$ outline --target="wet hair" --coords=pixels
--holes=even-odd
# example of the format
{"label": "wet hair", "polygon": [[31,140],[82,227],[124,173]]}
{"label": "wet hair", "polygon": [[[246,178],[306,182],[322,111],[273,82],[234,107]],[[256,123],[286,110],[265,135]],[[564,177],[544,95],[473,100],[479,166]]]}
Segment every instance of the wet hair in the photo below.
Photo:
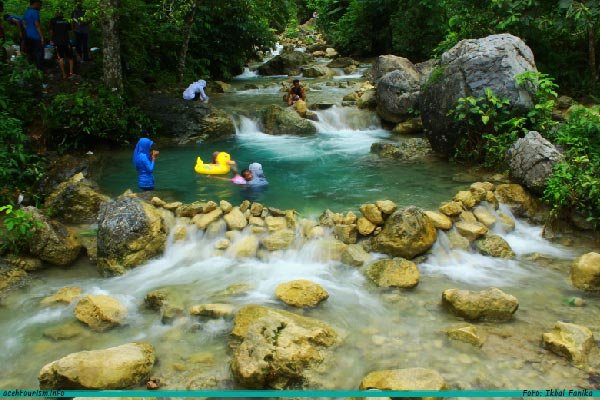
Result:
{"label": "wet hair", "polygon": [[249,169],[246,169],[242,170],[240,175],[241,175],[243,178],[245,174],[250,173],[250,174],[252,173]]}
{"label": "wet hair", "polygon": [[293,79],[293,84],[299,83],[301,82],[297,79],[295,79],[294,81]]}

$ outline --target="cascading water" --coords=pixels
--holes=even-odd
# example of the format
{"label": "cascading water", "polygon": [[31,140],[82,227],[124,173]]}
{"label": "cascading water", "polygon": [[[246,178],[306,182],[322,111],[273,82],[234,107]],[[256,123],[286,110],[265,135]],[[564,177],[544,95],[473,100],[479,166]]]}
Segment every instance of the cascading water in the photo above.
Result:
{"label": "cascading water", "polygon": [[235,80],[246,80],[258,78],[259,76],[258,72],[255,70],[250,70],[250,68],[249,67],[245,67],[243,72],[241,73],[243,74],[238,75],[233,78]]}

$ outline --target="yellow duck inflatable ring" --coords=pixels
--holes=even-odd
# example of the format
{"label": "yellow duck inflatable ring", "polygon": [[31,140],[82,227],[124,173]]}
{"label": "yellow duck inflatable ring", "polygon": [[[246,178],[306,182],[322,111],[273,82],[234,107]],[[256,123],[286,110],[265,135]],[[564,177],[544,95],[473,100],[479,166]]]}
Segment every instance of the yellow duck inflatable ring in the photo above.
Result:
{"label": "yellow duck inflatable ring", "polygon": [[216,164],[205,164],[199,156],[194,169],[196,173],[200,174],[213,175],[219,175],[226,174],[230,172],[230,166],[228,162],[232,159],[229,154],[224,152],[220,152],[216,158]]}

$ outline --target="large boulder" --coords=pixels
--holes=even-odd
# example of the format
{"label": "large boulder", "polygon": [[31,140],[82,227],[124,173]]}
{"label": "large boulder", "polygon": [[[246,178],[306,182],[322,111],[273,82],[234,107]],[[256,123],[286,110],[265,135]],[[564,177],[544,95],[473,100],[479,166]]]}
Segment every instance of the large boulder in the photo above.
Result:
{"label": "large boulder", "polygon": [[541,206],[539,200],[526,191],[521,185],[515,184],[501,184],[496,186],[494,193],[495,196],[499,202],[507,205],[515,216],[522,217],[534,218],[539,211]]}
{"label": "large boulder", "polygon": [[105,274],[123,274],[126,270],[136,266],[161,253],[164,249],[167,237],[166,231],[167,229],[159,211],[151,205],[137,198],[125,197],[103,204],[98,219],[98,269]]}
{"label": "large boulder", "polygon": [[400,69],[390,72],[384,75],[377,83],[376,95],[377,97],[377,114],[385,121],[396,123],[404,122],[412,117],[414,112],[418,107],[420,92],[420,76],[417,70],[411,65],[407,65]]}
{"label": "large boulder", "polygon": [[332,68],[347,68],[353,66],[358,66],[359,64],[358,62],[349,57],[340,57],[333,60],[327,64],[327,67]]}
{"label": "large boulder", "polygon": [[45,365],[41,370],[38,377],[41,389],[64,389],[68,390],[87,389],[94,390],[125,389],[137,386],[148,379],[156,359],[153,346],[147,343],[129,343],[123,345],[102,350],[86,351],[70,354],[58,360]]}
{"label": "large boulder", "polygon": [[285,52],[275,57],[262,65],[257,69],[260,75],[299,75],[301,71],[301,67],[311,62],[314,58],[309,54],[296,51]]}
{"label": "large boulder", "polygon": [[475,241],[475,245],[479,252],[484,255],[493,257],[508,258],[512,258],[516,255],[509,244],[500,236],[491,234],[487,234],[482,238]]}
{"label": "large boulder", "polygon": [[405,58],[393,55],[382,55],[377,58],[373,64],[371,73],[373,82],[376,83],[385,75],[393,71],[400,70],[416,70],[414,64],[409,60]]}
{"label": "large boulder", "polygon": [[296,135],[306,135],[315,134],[317,131],[316,127],[309,121],[303,118],[292,108],[283,108],[276,105],[271,105],[262,111],[262,116],[261,120],[263,131],[268,134],[279,135],[289,134]]}
{"label": "large boulder", "polygon": [[255,305],[250,305],[242,308],[236,316],[234,326],[231,333],[234,339],[231,369],[235,378],[243,387],[253,389],[263,389],[267,388],[282,389],[302,385],[311,386],[311,382],[319,376],[318,368],[331,361],[331,348],[340,342],[340,337],[330,326],[323,322],[315,319],[301,316],[288,312]]}
{"label": "large boulder", "polygon": [[450,310],[455,315],[466,319],[467,320],[504,321],[511,320],[519,305],[517,298],[502,291],[496,288],[492,288],[478,292],[473,292],[466,290],[452,289],[448,289],[443,292],[442,299],[442,304]]}
{"label": "large boulder", "polygon": [[427,140],[423,138],[408,138],[402,140],[397,143],[387,143],[377,142],[372,144],[371,147],[370,152],[376,154],[380,157],[404,161],[413,161],[422,159],[430,156],[433,154],[431,146]]}
{"label": "large boulder", "polygon": [[444,379],[437,371],[423,368],[407,368],[409,369],[386,370],[374,371],[365,376],[361,382],[359,388],[363,390],[375,389],[380,390],[396,390],[400,391],[413,390],[444,390],[448,388]]}
{"label": "large boulder", "polygon": [[307,67],[303,69],[303,76],[307,78],[312,78],[325,77],[329,76],[334,75],[334,72],[327,67],[322,65],[312,65],[314,66]]}
{"label": "large boulder", "polygon": [[380,234],[372,239],[372,249],[395,257],[400,257],[411,259],[429,250],[433,245],[437,238],[437,232],[433,223],[421,209],[414,207],[409,207],[398,210],[387,219]]}
{"label": "large boulder", "polygon": [[565,357],[575,365],[581,368],[585,367],[587,363],[589,354],[596,345],[593,334],[590,329],[579,325],[558,321],[551,332],[543,334],[542,339],[544,347],[561,356]]}
{"label": "large boulder", "polygon": [[44,215],[36,207],[24,207],[23,211],[30,213],[38,225],[35,230],[29,242],[29,250],[31,254],[42,260],[54,265],[65,266],[69,265],[75,261],[83,248],[75,232],[56,221],[51,220]]}
{"label": "large boulder", "polygon": [[415,263],[401,258],[397,258],[392,260],[381,260],[374,263],[367,268],[366,273],[369,278],[379,287],[386,288],[392,287],[405,288],[412,288],[418,285],[420,276],[419,272]]}
{"label": "large boulder", "polygon": [[105,202],[110,201],[110,198],[98,192],[97,186],[92,182],[85,179],[83,173],[78,173],[66,181],[58,185],[50,195],[46,199],[44,209],[51,210],[54,215],[66,223],[78,224],[83,223],[92,223],[96,221],[100,205]]}
{"label": "large boulder", "polygon": [[74,311],[75,316],[78,320],[87,325],[93,330],[100,332],[108,330],[121,324],[127,314],[127,310],[123,304],[117,300],[109,296],[103,295],[88,295],[81,299],[77,304]]}
{"label": "large boulder", "polygon": [[296,237],[295,232],[289,229],[281,229],[283,230],[278,230],[270,234],[266,237],[261,240],[262,245],[268,250],[271,251],[281,250],[288,249],[293,243]]}
{"label": "large boulder", "polygon": [[572,283],[574,287],[588,291],[600,292],[600,253],[590,252],[576,259],[572,265],[570,275]]}
{"label": "large boulder", "polygon": [[283,283],[277,286],[275,293],[276,297],[278,298],[288,305],[300,308],[310,307],[314,307],[329,297],[328,293],[322,286],[310,281],[301,279]]}
{"label": "large boulder", "polygon": [[554,166],[561,160],[561,154],[554,145],[544,138],[539,132],[531,131],[523,138],[518,139],[508,150],[507,155],[511,178],[524,186],[532,192],[540,195],[543,194],[548,178],[552,175]]}
{"label": "large boulder", "polygon": [[461,124],[457,123],[449,113],[456,106],[459,99],[467,96],[484,97],[486,89],[491,89],[498,97],[508,99],[513,109],[524,110],[530,109],[533,105],[532,95],[526,89],[517,87],[515,80],[516,75],[529,71],[537,71],[532,51],[521,39],[509,34],[500,34],[478,39],[463,40],[442,55],[440,66],[436,68],[421,92],[420,108],[425,132],[435,151],[445,155],[451,155],[464,130]]}
{"label": "large boulder", "polygon": [[236,131],[233,119],[225,112],[208,104],[194,101],[186,101],[179,97],[174,97],[153,92],[152,96],[146,96],[141,103],[141,108],[162,124],[161,134],[176,138],[182,144],[204,140],[224,138],[235,135]]}

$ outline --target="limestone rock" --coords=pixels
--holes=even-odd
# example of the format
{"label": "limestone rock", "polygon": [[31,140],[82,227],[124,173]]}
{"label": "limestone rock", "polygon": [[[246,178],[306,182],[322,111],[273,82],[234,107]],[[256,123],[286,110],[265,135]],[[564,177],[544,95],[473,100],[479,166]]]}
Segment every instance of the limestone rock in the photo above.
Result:
{"label": "limestone rock", "polygon": [[211,201],[207,202],[198,202],[200,201],[187,204],[183,204],[177,208],[175,212],[177,217],[183,217],[192,218],[199,214],[206,214],[217,209],[217,204]]}
{"label": "limestone rock", "polygon": [[233,316],[235,307],[230,304],[201,304],[193,306],[190,310],[190,314],[200,316],[212,318],[224,318]]}
{"label": "limestone rock", "polygon": [[342,253],[341,257],[341,261],[345,264],[355,267],[361,267],[370,259],[370,255],[365,251],[363,246],[359,244],[350,244]]}
{"label": "limestone rock", "polygon": [[358,232],[357,225],[353,224],[350,225],[341,224],[334,226],[334,233],[335,237],[341,241],[346,244],[353,244],[357,242],[357,236]]}
{"label": "limestone rock", "polygon": [[349,211],[344,218],[343,223],[344,224],[349,225],[356,224],[357,222],[357,216],[351,211]]}
{"label": "limestone rock", "polygon": [[499,214],[498,212],[498,218],[501,225],[504,231],[508,233],[514,231],[516,226],[516,223],[514,219],[504,213],[500,212]]}
{"label": "limestone rock", "polygon": [[32,215],[33,219],[38,225],[34,231],[29,243],[29,250],[31,254],[46,262],[54,265],[63,266],[69,265],[75,261],[81,252],[82,246],[74,231],[66,227],[60,223],[49,219],[34,207],[24,207],[22,210]]}
{"label": "limestone rock", "polygon": [[265,218],[265,223],[269,231],[272,232],[279,230],[284,229],[287,227],[287,222],[285,218],[283,217],[273,217],[269,216]]}
{"label": "limestone rock", "polygon": [[230,247],[231,243],[231,241],[227,239],[222,239],[218,241],[217,241],[214,246],[216,250],[225,250]]}
{"label": "limestone rock", "polygon": [[406,121],[398,123],[392,130],[393,133],[399,135],[414,135],[422,133],[423,129],[422,122],[420,118],[411,118]]}
{"label": "limestone rock", "polygon": [[223,212],[224,213],[226,214],[232,211],[233,207],[231,203],[225,200],[221,200],[220,203],[220,207]]}
{"label": "limestone rock", "polygon": [[494,194],[501,204],[502,203],[507,204],[514,214],[519,217],[534,217],[539,208],[539,201],[532,196],[521,186],[517,184],[501,184],[496,187]]}
{"label": "limestone rock", "polygon": [[316,133],[317,131],[316,127],[309,121],[302,118],[293,108],[285,108],[275,105],[271,105],[264,109],[261,114],[261,125],[264,132],[268,134],[277,135],[283,135],[287,134],[296,135],[311,135]]}
{"label": "limestone rock", "polygon": [[390,260],[381,260],[376,262],[369,266],[366,272],[367,275],[377,286],[385,288],[393,287],[406,288],[412,288],[418,285],[420,275],[415,263],[401,258]]}
{"label": "limestone rock", "polygon": [[487,234],[482,238],[475,241],[475,245],[481,254],[488,256],[494,257],[507,258],[511,258],[515,257],[515,253],[507,242],[501,237],[497,235]]}
{"label": "limestone rock", "polygon": [[335,73],[328,68],[328,67],[321,65],[314,65],[303,69],[303,76],[309,78],[313,78],[332,76]]}
{"label": "limestone rock", "polygon": [[300,75],[300,67],[307,64],[313,60],[312,56],[308,54],[296,51],[289,52],[285,52],[275,57],[259,67],[258,71],[260,75]]}
{"label": "limestone rock", "polygon": [[373,233],[373,232],[377,226],[364,217],[362,217],[357,220],[357,226],[358,232],[362,235],[367,236]]}
{"label": "limestone rock", "polygon": [[423,138],[406,138],[394,143],[380,142],[373,143],[369,152],[377,154],[380,158],[388,158],[403,161],[414,161],[426,158],[433,154],[429,142]]}
{"label": "limestone rock", "polygon": [[328,238],[322,238],[317,241],[316,258],[323,262],[332,261],[332,260],[337,261],[341,260],[341,256],[348,245],[343,243],[339,240]]}
{"label": "limestone rock", "polygon": [[460,191],[454,196],[454,201],[462,203],[465,209],[468,209],[472,208],[477,204],[477,200],[473,195],[471,191]]}
{"label": "limestone rock", "polygon": [[121,324],[127,313],[127,309],[117,300],[111,297],[104,295],[88,295],[81,299],[77,304],[75,308],[75,317],[79,320],[87,325],[92,329],[99,332],[105,331]]}
{"label": "limestone rock", "polygon": [[455,224],[456,228],[459,233],[470,241],[473,241],[484,235],[488,232],[488,228],[482,224],[477,222],[467,223],[469,222],[460,221]]}
{"label": "limestone rock", "polygon": [[433,223],[422,210],[415,207],[408,207],[397,211],[388,218],[380,234],[372,239],[373,250],[381,252],[393,256],[406,258],[410,259],[426,252],[433,246],[437,238],[437,232]]}
{"label": "limestone rock", "polygon": [[356,105],[360,109],[375,109],[377,105],[377,96],[376,91],[375,89],[372,89],[365,91],[357,101]]}
{"label": "limestone rock", "polygon": [[268,250],[271,251],[283,250],[287,249],[291,246],[295,239],[295,232],[291,230],[287,229],[283,229],[274,232],[265,238],[261,240],[262,245]]}
{"label": "limestone rock", "polygon": [[509,165],[510,175],[512,179],[522,184],[531,191],[539,195],[543,194],[548,178],[552,175],[554,167],[562,158],[561,154],[554,145],[547,140],[538,132],[534,131],[530,131],[526,136],[517,140],[509,149],[507,153],[507,160]]}
{"label": "limestone rock", "polygon": [[461,202],[452,201],[450,202],[446,202],[441,205],[439,209],[440,212],[445,215],[449,217],[455,217],[461,214],[463,210],[463,206]]}
{"label": "limestone rock", "polygon": [[102,350],[86,351],[70,354],[43,367],[39,374],[40,389],[85,389],[96,390],[125,389],[136,386],[146,381],[150,374],[155,361],[154,348],[148,343],[129,343],[123,345]]}
{"label": "limestone rock", "polygon": [[423,368],[407,368],[409,369],[385,370],[375,371],[370,373],[364,377],[360,384],[359,389],[364,390],[374,389],[381,390],[444,390],[448,388],[444,379],[437,371]]}
{"label": "limestone rock", "polygon": [[502,291],[496,288],[492,288],[478,292],[473,292],[466,290],[452,289],[448,289],[443,292],[442,299],[442,304],[450,310],[455,315],[473,321],[481,320],[490,321],[506,321],[512,319],[519,305],[517,298]]}
{"label": "limestone rock", "polygon": [[447,236],[450,244],[450,248],[453,249],[461,250],[465,250],[469,249],[470,245],[470,241],[466,238],[462,236],[454,230],[447,232]]}
{"label": "limestone rock", "polygon": [[37,258],[20,255],[9,254],[4,257],[4,261],[9,265],[23,270],[29,272],[41,270],[44,266],[41,259]]}
{"label": "limestone rock", "polygon": [[296,280],[284,283],[277,286],[275,293],[276,297],[288,305],[301,308],[310,307],[314,307],[329,297],[328,292],[321,286],[313,282],[306,280]]}
{"label": "limestone rock", "polygon": [[159,211],[148,203],[136,198],[121,198],[102,205],[98,220],[98,269],[105,274],[123,274],[126,270],[136,266],[161,253],[164,249],[167,237],[167,229]]}
{"label": "limestone rock", "polygon": [[375,204],[384,215],[390,215],[394,213],[397,209],[397,205],[392,201],[388,200],[379,200],[381,201],[376,201]]}
{"label": "limestone rock", "polygon": [[488,228],[492,228],[492,227],[497,221],[496,217],[485,208],[480,206],[481,207],[476,207],[474,211],[473,212],[478,221],[484,225]]}
{"label": "limestone rock", "polygon": [[445,230],[449,230],[451,229],[453,225],[452,220],[445,215],[441,213],[430,211],[425,211],[425,213],[430,219],[433,223],[436,228],[439,229]]}
{"label": "limestone rock", "polygon": [[234,207],[229,213],[224,216],[224,219],[227,225],[228,229],[233,230],[241,230],[247,226],[247,220],[243,213],[240,211],[239,207]]}
{"label": "limestone rock", "polygon": [[477,223],[478,221],[473,212],[469,211],[464,211],[460,214],[459,218],[459,222],[460,221],[468,223]]}
{"label": "limestone rock", "polygon": [[145,306],[150,309],[158,311],[167,303],[168,294],[165,290],[161,289],[157,289],[147,293],[144,299]]}
{"label": "limestone rock", "polygon": [[237,241],[229,248],[229,252],[236,258],[249,258],[256,257],[259,245],[259,239],[254,235],[249,235]]}
{"label": "limestone rock", "polygon": [[561,356],[566,358],[579,368],[584,368],[588,361],[588,356],[592,349],[596,346],[593,334],[588,328],[575,324],[558,321],[551,332],[543,334],[542,338],[544,347]]}
{"label": "limestone rock", "polygon": [[415,67],[410,60],[405,58],[393,55],[382,55],[377,58],[373,64],[372,71],[372,76],[373,82],[377,83],[383,76],[393,71],[400,70],[408,70],[412,72],[413,68],[416,71]]}
{"label": "limestone rock", "polygon": [[66,304],[71,304],[75,299],[81,295],[81,288],[77,287],[64,287],[60,289],[55,293],[41,300],[40,305],[46,306],[59,303]]}
{"label": "limestone rock", "polygon": [[292,313],[254,305],[242,307],[236,316],[232,334],[235,339],[231,368],[233,375],[243,388],[262,389],[268,388],[279,389],[290,388],[300,381],[311,387],[312,377],[319,374],[318,368],[332,360],[329,349],[341,342],[339,336],[329,325],[316,319],[299,316]]}
{"label": "limestone rock", "polygon": [[364,217],[374,224],[379,225],[383,224],[383,218],[382,213],[378,207],[374,204],[365,204],[360,207],[360,210]]}
{"label": "limestone rock", "polygon": [[346,68],[350,66],[355,66],[359,65],[359,63],[351,58],[349,57],[340,57],[333,60],[327,64],[327,67],[332,68]]}
{"label": "limestone rock", "polygon": [[43,335],[45,337],[55,341],[70,340],[74,338],[81,337],[86,337],[90,336],[90,332],[79,323],[72,321],[71,322],[54,327],[44,330]]}
{"label": "limestone rock", "polygon": [[192,221],[199,229],[204,230],[210,225],[217,221],[223,214],[223,212],[220,208],[212,211],[206,214],[199,214],[194,217]]}
{"label": "limestone rock", "polygon": [[166,209],[166,210],[175,212],[177,209],[183,205],[183,203],[178,201],[179,202],[174,202],[168,203],[162,206],[162,208]]}
{"label": "limestone rock", "polygon": [[572,265],[570,273],[571,281],[574,287],[588,291],[600,292],[600,253],[590,252],[576,259]]}
{"label": "limestone rock", "polygon": [[463,326],[453,327],[446,330],[446,333],[450,339],[457,340],[463,342],[468,343],[476,347],[480,347],[484,344],[485,340],[479,333],[477,327],[470,325]]}
{"label": "limestone rock", "polygon": [[24,285],[27,281],[28,276],[27,272],[19,268],[0,268],[0,295],[7,291]]}
{"label": "limestone rock", "polygon": [[260,217],[262,214],[264,207],[262,204],[255,202],[251,204],[250,211],[253,217]]}

